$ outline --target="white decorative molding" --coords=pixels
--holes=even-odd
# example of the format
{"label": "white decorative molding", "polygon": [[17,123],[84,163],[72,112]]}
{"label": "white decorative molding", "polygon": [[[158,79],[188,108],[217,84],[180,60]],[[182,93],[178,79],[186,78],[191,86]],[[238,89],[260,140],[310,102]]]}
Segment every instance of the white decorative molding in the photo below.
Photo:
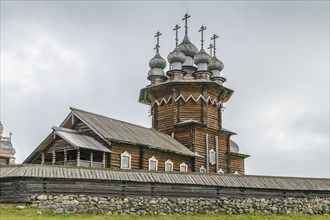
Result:
{"label": "white decorative molding", "polygon": [[209,160],[210,164],[214,165],[216,162],[216,155],[214,149],[212,148],[209,153]]}
{"label": "white decorative molding", "polygon": [[199,170],[201,174],[202,173],[206,173],[206,170],[204,166],[201,166]]}
{"label": "white decorative molding", "polygon": [[165,171],[173,171],[173,163],[169,158],[166,162],[165,160]]}
{"label": "white decorative molding", "polygon": [[176,98],[173,98],[171,95],[168,99],[162,98],[160,101],[156,100],[153,102],[152,106],[156,105],[159,106],[163,104],[168,104],[171,100],[175,102],[177,102],[181,99],[182,100],[186,103],[190,100],[194,101],[196,103],[200,100],[205,102],[206,103],[216,106],[219,108],[222,107],[223,103],[224,102],[218,101],[217,100],[217,99],[212,98],[208,96],[207,98],[205,97],[201,94],[196,98],[191,94],[186,98],[181,94]]}
{"label": "white decorative molding", "polygon": [[[121,154],[121,169],[131,169],[131,156],[126,150],[125,152]],[[127,159],[127,164],[123,163],[126,162],[125,159],[126,161]]]}
{"label": "white decorative molding", "polygon": [[180,172],[188,172],[188,165],[184,162],[180,164]]}
{"label": "white decorative molding", "polygon": [[[149,157],[149,170],[157,171],[158,169],[158,161],[153,155],[150,159]],[[155,162],[155,169],[152,168],[152,162]]]}

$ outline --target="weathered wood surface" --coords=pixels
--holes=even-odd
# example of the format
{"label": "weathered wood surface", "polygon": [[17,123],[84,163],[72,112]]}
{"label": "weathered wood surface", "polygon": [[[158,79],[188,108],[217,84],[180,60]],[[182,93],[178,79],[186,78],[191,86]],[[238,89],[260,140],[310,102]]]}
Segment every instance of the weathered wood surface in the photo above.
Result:
{"label": "weathered wood surface", "polygon": [[12,165],[0,167],[0,179],[17,177],[22,178],[32,177],[39,178],[69,179],[90,180],[95,180],[120,181],[140,183],[154,183],[184,185],[191,185],[208,186],[225,187],[245,189],[257,189],[299,191],[322,191],[326,193],[330,193],[330,179],[314,178],[282,177],[238,175],[201,174],[187,173],[163,172],[137,171],[130,170],[128,171],[91,168],[83,168],[59,166],[37,165]]}
{"label": "weathered wood surface", "polygon": [[100,133],[104,139],[118,143],[122,143],[137,144],[165,151],[167,151],[189,156],[194,157],[194,153],[190,151],[185,147],[174,139],[167,135],[162,133],[155,130],[132,124],[89,112],[73,108],[71,108],[73,114],[77,117],[87,125]]}

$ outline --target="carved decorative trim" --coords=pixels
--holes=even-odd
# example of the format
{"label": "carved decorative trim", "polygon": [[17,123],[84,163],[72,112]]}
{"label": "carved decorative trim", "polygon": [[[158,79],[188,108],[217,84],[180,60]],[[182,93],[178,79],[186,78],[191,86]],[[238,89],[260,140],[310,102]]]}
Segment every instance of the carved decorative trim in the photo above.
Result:
{"label": "carved decorative trim", "polygon": [[171,100],[175,102],[177,102],[181,99],[182,100],[186,103],[190,100],[194,101],[196,103],[200,100],[205,102],[206,103],[217,106],[218,108],[222,107],[223,103],[224,102],[219,101],[216,99],[212,99],[211,97],[207,97],[207,98],[200,94],[196,99],[193,95],[190,94],[186,99],[181,93],[177,98],[173,98],[172,95],[167,99],[164,98],[160,100],[161,101],[155,100],[152,105],[152,106],[156,105],[159,106],[163,104],[168,104]]}

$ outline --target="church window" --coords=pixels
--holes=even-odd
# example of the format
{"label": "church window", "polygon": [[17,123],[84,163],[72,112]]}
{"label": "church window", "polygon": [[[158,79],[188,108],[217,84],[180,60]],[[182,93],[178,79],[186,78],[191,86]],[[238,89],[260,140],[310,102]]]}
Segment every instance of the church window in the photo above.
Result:
{"label": "church window", "polygon": [[212,148],[209,153],[210,157],[209,155],[210,161],[209,161],[213,166],[215,164],[216,154],[215,156],[215,152]]}
{"label": "church window", "polygon": [[170,159],[166,161],[165,164],[165,171],[173,171],[173,163]]}
{"label": "church window", "polygon": [[188,167],[187,164],[183,162],[183,163],[180,164],[180,172],[187,172],[188,171]]}
{"label": "church window", "polygon": [[206,173],[206,170],[204,166],[201,166],[200,169],[200,173]]}
{"label": "church window", "polygon": [[158,161],[153,155],[150,159],[149,157],[149,170],[151,170],[156,171],[158,168]]}
{"label": "church window", "polygon": [[121,169],[131,169],[131,156],[126,150],[125,152],[121,154]]}

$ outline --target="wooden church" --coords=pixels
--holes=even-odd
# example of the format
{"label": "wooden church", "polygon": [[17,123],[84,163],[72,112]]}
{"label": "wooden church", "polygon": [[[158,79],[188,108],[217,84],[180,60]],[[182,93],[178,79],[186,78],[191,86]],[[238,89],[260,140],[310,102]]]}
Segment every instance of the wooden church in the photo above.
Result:
{"label": "wooden church", "polygon": [[216,43],[217,35],[213,35],[209,54],[203,48],[203,32],[207,27],[201,26],[201,48],[199,52],[195,45],[191,43],[188,37],[188,20],[190,16],[186,14],[184,18],[185,24],[185,35],[182,42],[178,45],[178,25],[173,29],[176,33],[176,47],[167,57],[170,70],[164,73],[167,63],[159,53],[159,38],[161,33],[157,32],[156,54],[149,62],[150,69],[148,73],[148,79],[151,83],[140,91],[139,101],[151,106],[152,122],[152,128],[147,128],[71,107],[71,111],[59,127],[54,127],[52,132],[27,158],[24,163],[72,166],[97,167],[109,169],[137,169],[154,171],[215,173],[224,174],[244,174],[244,160],[248,155],[240,153],[238,145],[230,139],[235,133],[222,127],[222,112],[223,104],[229,100],[234,91],[223,85],[226,79],[220,75],[224,65],[216,56]]}

